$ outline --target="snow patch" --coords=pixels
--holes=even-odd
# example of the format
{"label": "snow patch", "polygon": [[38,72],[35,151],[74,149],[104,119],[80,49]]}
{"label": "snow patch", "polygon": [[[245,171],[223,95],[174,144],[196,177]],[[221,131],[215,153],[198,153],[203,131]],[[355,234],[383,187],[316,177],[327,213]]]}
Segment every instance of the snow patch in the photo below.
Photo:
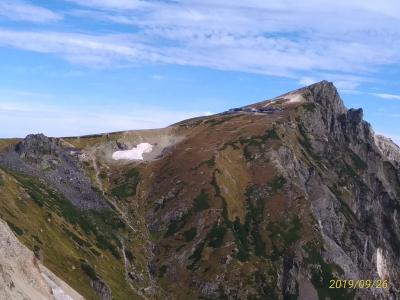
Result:
{"label": "snow patch", "polygon": [[153,147],[151,144],[147,143],[140,143],[135,147],[130,150],[117,151],[112,154],[112,158],[115,160],[143,160],[143,155],[144,153],[148,153],[152,151]]}
{"label": "snow patch", "polygon": [[289,101],[285,103],[299,103],[304,101],[304,99],[301,94],[293,94],[291,95],[287,95],[285,98],[289,100]]}
{"label": "snow patch", "polygon": [[271,105],[276,103],[277,101],[281,101],[283,100],[285,104],[292,103],[300,103],[305,101],[304,97],[300,94],[288,94],[286,95],[280,96],[272,99],[268,101],[269,102],[265,104],[264,107],[267,107]]}
{"label": "snow patch", "polygon": [[388,268],[386,260],[383,254],[383,250],[381,248],[377,248],[376,262],[377,272],[380,278],[383,279],[387,279],[389,276]]}

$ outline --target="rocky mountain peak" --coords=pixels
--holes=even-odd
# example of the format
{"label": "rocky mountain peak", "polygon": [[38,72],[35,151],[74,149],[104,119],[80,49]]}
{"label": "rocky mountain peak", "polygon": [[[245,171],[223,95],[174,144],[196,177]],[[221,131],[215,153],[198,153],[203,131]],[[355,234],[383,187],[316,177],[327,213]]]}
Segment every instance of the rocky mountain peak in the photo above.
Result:
{"label": "rocky mountain peak", "polygon": [[96,190],[87,174],[82,169],[81,164],[78,158],[71,154],[71,149],[62,145],[60,139],[48,137],[43,134],[31,134],[13,147],[0,155],[0,162],[8,168],[15,171],[22,172],[36,177],[40,177],[56,190],[62,194],[68,199],[77,207],[81,209],[101,209],[107,206],[105,201],[100,192]]}
{"label": "rocky mountain peak", "polygon": [[305,98],[306,96],[307,101],[317,103],[328,110],[332,111],[338,114],[342,114],[346,112],[346,109],[342,100],[334,84],[323,79],[323,81],[313,84],[304,88],[299,90],[304,94]]}
{"label": "rocky mountain peak", "polygon": [[15,150],[19,155],[26,156],[27,154],[32,155],[46,155],[51,154],[56,152],[58,147],[57,139],[47,137],[43,134],[30,134],[28,136],[15,146]]}

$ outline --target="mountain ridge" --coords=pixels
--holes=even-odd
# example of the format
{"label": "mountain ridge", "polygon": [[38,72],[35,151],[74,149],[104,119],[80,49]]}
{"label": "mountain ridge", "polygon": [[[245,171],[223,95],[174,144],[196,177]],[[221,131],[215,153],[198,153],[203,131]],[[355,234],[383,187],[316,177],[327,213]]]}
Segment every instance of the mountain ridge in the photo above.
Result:
{"label": "mountain ridge", "polygon": [[[211,116],[185,120],[162,129],[118,132],[107,134],[49,139],[42,136],[31,136],[25,141],[15,141],[0,153],[1,178],[6,184],[0,202],[3,208],[0,217],[22,229],[21,241],[30,248],[39,248],[45,261],[49,257],[49,269],[62,271],[65,266],[59,262],[61,256],[75,269],[62,278],[88,299],[125,298],[129,293],[139,299],[255,298],[270,299],[353,299],[360,297],[379,299],[398,299],[400,232],[398,228],[400,204],[400,174],[398,148],[392,143],[375,135],[369,123],[364,121],[362,109],[346,109],[333,83],[323,81],[274,98]],[[330,279],[372,279],[389,280],[388,289],[328,289]],[[143,160],[112,160],[113,152],[133,149],[140,143],[152,144],[152,151],[143,155]],[[101,206],[78,205],[69,190],[90,190],[106,204]],[[74,257],[50,247],[54,242],[54,236],[75,253]],[[42,225],[48,222],[45,216],[55,210],[53,231]],[[39,216],[26,223],[16,216],[15,212],[30,217],[30,210]],[[72,276],[84,278],[79,287]],[[85,204],[93,199],[89,196],[81,199]],[[41,229],[45,232],[31,231],[29,226]],[[30,240],[36,235],[42,243]],[[118,275],[119,282],[112,281]]]}

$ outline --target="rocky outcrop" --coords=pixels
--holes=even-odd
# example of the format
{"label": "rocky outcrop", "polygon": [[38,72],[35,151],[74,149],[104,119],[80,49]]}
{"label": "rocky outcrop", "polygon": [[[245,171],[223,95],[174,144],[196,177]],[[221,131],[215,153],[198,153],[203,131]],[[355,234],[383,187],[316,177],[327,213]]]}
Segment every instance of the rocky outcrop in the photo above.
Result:
{"label": "rocky outcrop", "polygon": [[100,278],[96,278],[96,279],[91,280],[91,285],[96,292],[100,300],[112,300],[111,290],[110,289],[106,283],[101,279]]}
{"label": "rocky outcrop", "polygon": [[34,135],[29,135],[23,140],[14,146],[10,147],[7,152],[0,154],[0,164],[15,171],[23,172],[33,176],[41,178],[61,193],[77,207],[84,210],[91,209],[99,209],[106,208],[107,204],[101,193],[93,185],[83,169],[81,164],[77,158],[73,153],[77,152],[77,149],[64,147],[59,139],[47,137],[41,133]]}
{"label": "rocky outcrop", "polygon": [[382,154],[386,159],[398,165],[400,165],[400,147],[392,141],[392,140],[381,135],[375,135],[375,142]]}
{"label": "rocky outcrop", "polygon": [[49,138],[42,134],[38,134],[34,135],[29,135],[23,140],[15,146],[15,150],[19,155],[22,158],[26,161],[32,163],[38,163],[44,160],[45,156],[58,156],[62,154],[57,139]]}

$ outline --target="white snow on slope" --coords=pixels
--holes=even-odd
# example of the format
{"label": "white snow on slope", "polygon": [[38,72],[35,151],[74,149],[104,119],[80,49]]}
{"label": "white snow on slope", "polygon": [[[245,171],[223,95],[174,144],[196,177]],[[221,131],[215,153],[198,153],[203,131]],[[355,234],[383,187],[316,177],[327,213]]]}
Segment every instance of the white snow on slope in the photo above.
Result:
{"label": "white snow on slope", "polygon": [[304,100],[303,96],[300,94],[290,94],[285,96],[285,99],[289,99],[290,100],[286,103],[296,103],[303,102]]}
{"label": "white snow on slope", "polygon": [[303,96],[301,94],[297,93],[291,93],[293,94],[288,94],[271,99],[269,102],[264,105],[264,107],[268,107],[270,105],[274,104],[278,101],[280,100],[284,100],[284,104],[293,103],[297,103],[304,102],[305,100]]}
{"label": "white snow on slope", "polygon": [[112,158],[115,160],[143,160],[143,154],[151,152],[153,147],[151,144],[147,143],[140,143],[135,147],[130,150],[117,151],[112,154]]}
{"label": "white snow on slope", "polygon": [[383,250],[380,248],[378,248],[377,251],[376,262],[377,268],[377,272],[378,274],[381,279],[388,279],[389,276],[388,267],[386,260],[383,254]]}

